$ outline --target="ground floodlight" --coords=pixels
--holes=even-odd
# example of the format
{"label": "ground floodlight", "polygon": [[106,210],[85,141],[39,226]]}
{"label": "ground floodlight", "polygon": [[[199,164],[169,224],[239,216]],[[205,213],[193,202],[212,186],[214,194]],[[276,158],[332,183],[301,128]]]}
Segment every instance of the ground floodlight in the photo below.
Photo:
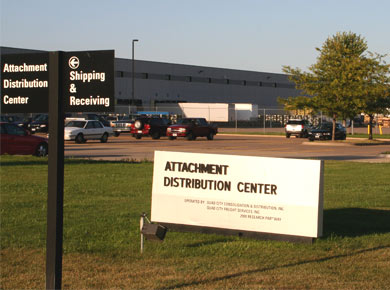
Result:
{"label": "ground floodlight", "polygon": [[145,223],[143,226],[141,231],[144,236],[147,240],[150,240],[163,241],[165,237],[167,230],[167,228],[158,224]]}

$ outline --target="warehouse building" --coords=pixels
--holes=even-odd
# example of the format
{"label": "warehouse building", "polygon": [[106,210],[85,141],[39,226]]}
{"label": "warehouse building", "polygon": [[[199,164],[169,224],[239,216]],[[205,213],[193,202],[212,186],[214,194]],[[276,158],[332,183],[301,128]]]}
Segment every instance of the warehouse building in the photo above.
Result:
{"label": "warehouse building", "polygon": [[178,102],[213,103],[245,103],[256,104],[259,108],[276,109],[281,109],[281,105],[277,101],[278,97],[286,98],[290,96],[297,96],[299,92],[295,88],[294,84],[289,81],[286,75],[280,74],[238,70],[157,62],[134,60],[134,99],[132,95],[132,61],[127,59],[115,59],[115,66],[116,73],[115,82],[115,95],[118,107],[130,104],[150,109],[172,106]]}

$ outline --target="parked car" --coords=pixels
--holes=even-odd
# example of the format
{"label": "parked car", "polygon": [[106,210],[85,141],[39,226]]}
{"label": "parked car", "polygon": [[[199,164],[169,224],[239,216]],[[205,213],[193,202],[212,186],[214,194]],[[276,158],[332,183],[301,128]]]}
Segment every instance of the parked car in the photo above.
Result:
{"label": "parked car", "polygon": [[77,143],[84,143],[88,140],[99,140],[103,143],[107,143],[108,137],[113,135],[113,131],[111,127],[105,127],[100,121],[92,120],[73,120],[68,122],[65,126],[64,135],[64,140],[69,141],[73,140]]}
{"label": "parked car", "polygon": [[112,122],[112,123],[111,127],[113,128],[114,136],[118,137],[121,133],[130,133],[131,131],[131,125],[134,124],[134,120],[126,119],[122,119],[117,121]]}
{"label": "parked car", "polygon": [[207,137],[208,140],[213,140],[215,134],[217,134],[218,130],[216,126],[208,123],[205,118],[182,118],[184,119],[179,119],[177,123],[168,127],[167,131],[167,135],[171,141],[179,137],[184,137],[190,140],[194,140],[198,137]]}
{"label": "parked car", "polygon": [[171,121],[166,118],[150,117],[141,117],[136,119],[133,124],[131,124],[131,135],[137,139],[140,139],[144,136],[150,136],[154,139],[158,139],[162,136],[166,136],[166,132],[169,125],[171,125]]}
{"label": "parked car", "polygon": [[1,122],[13,123],[16,122],[20,121],[21,119],[20,117],[12,115],[1,115],[0,118],[1,118]]}
{"label": "parked car", "polygon": [[306,120],[298,119],[290,119],[285,126],[285,130],[286,138],[290,138],[291,134],[299,138],[306,138],[308,137],[308,133],[311,128],[311,127],[310,123]]}
{"label": "parked car", "polygon": [[16,125],[25,129],[28,129],[28,125],[32,120],[32,118],[26,117],[28,118],[19,117],[21,116],[9,115],[1,115],[1,122],[12,123]]}
{"label": "parked car", "polygon": [[48,153],[48,139],[43,137],[38,136],[34,136],[28,131],[14,124],[10,123],[5,123],[1,122],[1,146],[0,148],[1,154],[22,155],[27,155],[46,156]]}
{"label": "parked car", "polygon": [[65,121],[66,123],[73,120],[94,120],[99,121],[106,127],[110,127],[110,122],[104,118],[104,116],[92,113],[85,113],[81,114],[69,114],[66,117]]}
{"label": "parked car", "polygon": [[113,116],[107,115],[109,116],[105,115],[107,116],[102,116],[107,122],[109,127],[113,127],[114,123],[114,122],[118,121],[122,119],[125,119],[119,116]]}
{"label": "parked car", "polygon": [[[331,140],[332,138],[332,134],[333,124],[329,122],[325,122],[316,127],[309,131],[308,138],[310,141],[314,141],[315,139],[324,140]],[[346,138],[346,128],[339,123],[336,123],[335,134],[335,140],[345,140]]]}
{"label": "parked car", "polygon": [[32,133],[48,133],[49,123],[49,119],[48,114],[42,114],[40,115],[30,123],[28,125],[28,130]]}

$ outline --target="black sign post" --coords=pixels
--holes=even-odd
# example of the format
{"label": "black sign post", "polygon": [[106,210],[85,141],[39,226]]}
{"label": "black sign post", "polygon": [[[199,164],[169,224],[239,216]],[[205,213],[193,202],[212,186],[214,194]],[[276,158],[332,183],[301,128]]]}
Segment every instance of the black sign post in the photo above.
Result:
{"label": "black sign post", "polygon": [[62,67],[63,61],[63,52],[51,52],[49,55],[49,66],[50,70],[49,81],[50,84],[49,89],[50,98],[49,103],[49,146],[48,169],[48,189],[47,212],[47,233],[46,256],[46,289],[61,289],[62,273],[63,215],[63,199],[64,177],[64,116],[62,87],[63,71]]}
{"label": "black sign post", "polygon": [[1,55],[1,113],[40,113],[49,112],[49,146],[48,169],[47,230],[46,257],[46,289],[61,289],[62,275],[63,221],[64,158],[64,111],[71,112],[109,112],[114,111],[114,51],[59,52]]}

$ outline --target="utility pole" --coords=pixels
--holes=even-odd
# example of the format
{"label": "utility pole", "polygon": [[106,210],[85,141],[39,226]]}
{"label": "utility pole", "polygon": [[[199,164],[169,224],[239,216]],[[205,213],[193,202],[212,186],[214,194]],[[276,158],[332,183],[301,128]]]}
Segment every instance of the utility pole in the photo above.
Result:
{"label": "utility pole", "polygon": [[134,95],[135,89],[134,90],[135,77],[134,75],[135,73],[134,53],[134,43],[139,41],[137,40],[139,39],[133,39],[132,42],[132,89],[131,100],[129,104],[129,114],[130,116],[131,107],[132,103],[134,106]]}

